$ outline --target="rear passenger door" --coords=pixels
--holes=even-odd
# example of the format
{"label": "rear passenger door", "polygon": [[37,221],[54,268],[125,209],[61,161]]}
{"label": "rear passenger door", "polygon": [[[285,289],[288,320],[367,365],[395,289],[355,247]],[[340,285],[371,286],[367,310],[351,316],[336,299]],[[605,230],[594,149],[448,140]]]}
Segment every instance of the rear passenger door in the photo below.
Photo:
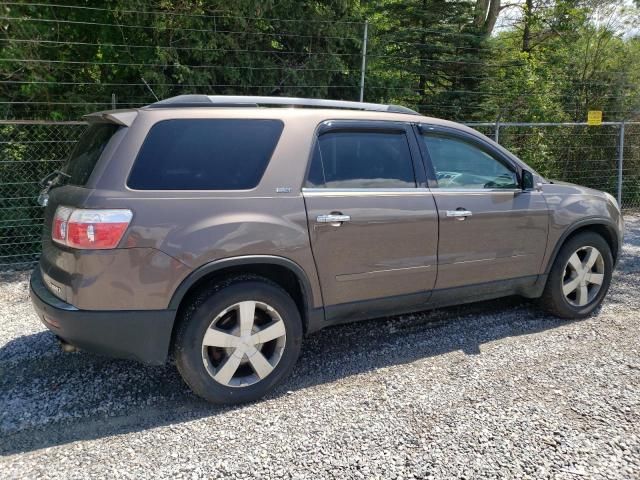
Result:
{"label": "rear passenger door", "polygon": [[370,308],[369,300],[378,300],[374,310],[411,308],[427,301],[436,279],[437,217],[434,200],[426,185],[426,176],[419,158],[419,148],[411,126],[394,122],[333,121],[324,123],[319,128],[305,185],[303,189],[312,248],[319,276],[328,319],[344,316],[353,319],[363,315],[358,309]]}

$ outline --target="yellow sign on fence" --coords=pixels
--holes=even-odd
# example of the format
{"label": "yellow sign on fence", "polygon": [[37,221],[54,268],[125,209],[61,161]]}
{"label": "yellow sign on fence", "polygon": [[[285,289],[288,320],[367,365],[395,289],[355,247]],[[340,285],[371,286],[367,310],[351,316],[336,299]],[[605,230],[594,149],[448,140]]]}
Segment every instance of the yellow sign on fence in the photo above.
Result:
{"label": "yellow sign on fence", "polygon": [[589,126],[600,126],[602,123],[602,111],[588,111],[588,115],[587,122]]}

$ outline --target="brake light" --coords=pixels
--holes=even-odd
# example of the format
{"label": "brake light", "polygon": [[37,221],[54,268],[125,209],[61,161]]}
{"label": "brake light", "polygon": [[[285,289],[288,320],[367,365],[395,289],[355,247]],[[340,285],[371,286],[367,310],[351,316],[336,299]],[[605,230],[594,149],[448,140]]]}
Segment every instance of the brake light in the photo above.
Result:
{"label": "brake light", "polygon": [[54,218],[52,232],[52,239],[56,242],[73,248],[84,249],[112,249],[118,245],[128,227],[133,215],[131,211],[126,209],[74,209],[60,206],[56,211]]}

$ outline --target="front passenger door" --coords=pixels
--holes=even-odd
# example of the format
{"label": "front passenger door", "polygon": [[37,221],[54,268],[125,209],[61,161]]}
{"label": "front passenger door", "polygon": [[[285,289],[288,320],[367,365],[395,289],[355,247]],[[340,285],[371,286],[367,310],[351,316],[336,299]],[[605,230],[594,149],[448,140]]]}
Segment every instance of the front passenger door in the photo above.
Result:
{"label": "front passenger door", "polygon": [[439,215],[438,272],[436,289],[441,289],[478,284],[500,280],[531,278],[532,282],[539,273],[547,242],[548,218],[548,209],[542,192],[531,190],[524,191],[520,188],[515,164],[489,144],[471,135],[449,129],[422,128],[421,141],[430,162],[429,169],[438,187],[432,188]]}

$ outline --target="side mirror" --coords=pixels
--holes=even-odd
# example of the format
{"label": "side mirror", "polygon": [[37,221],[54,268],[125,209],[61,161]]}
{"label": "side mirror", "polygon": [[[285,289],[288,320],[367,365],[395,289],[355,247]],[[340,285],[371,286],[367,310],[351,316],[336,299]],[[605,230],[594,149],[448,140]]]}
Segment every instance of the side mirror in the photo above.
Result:
{"label": "side mirror", "polygon": [[533,175],[530,171],[526,170],[522,170],[521,179],[521,186],[522,190],[532,190],[534,187],[534,180]]}

